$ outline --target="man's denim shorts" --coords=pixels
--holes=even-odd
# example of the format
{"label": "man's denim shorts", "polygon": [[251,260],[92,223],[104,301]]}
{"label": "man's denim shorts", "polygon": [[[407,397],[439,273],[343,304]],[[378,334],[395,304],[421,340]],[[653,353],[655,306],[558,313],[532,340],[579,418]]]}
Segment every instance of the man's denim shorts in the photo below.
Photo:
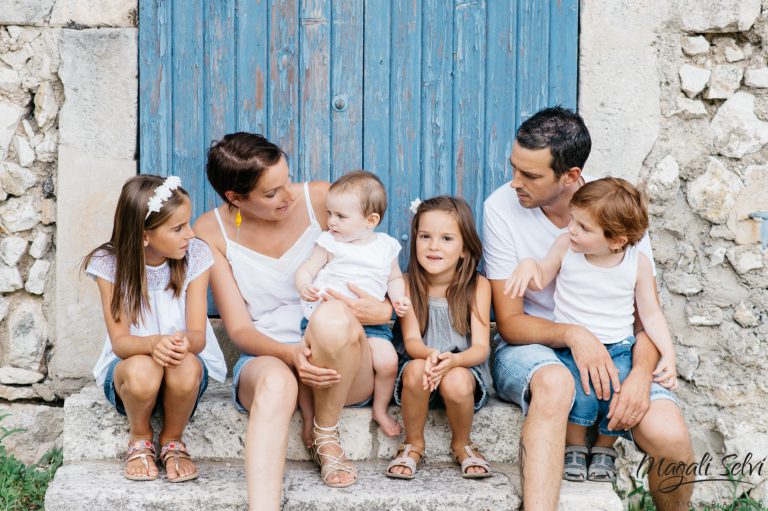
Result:
{"label": "man's denim shorts", "polygon": [[[518,404],[522,409],[524,414],[527,414],[531,396],[530,391],[530,383],[533,376],[538,369],[550,365],[564,365],[552,348],[540,344],[512,345],[505,342],[497,335],[498,346],[495,352],[494,362],[492,366],[492,374],[496,391],[500,398]],[[656,383],[652,382],[650,400],[667,399],[679,404],[677,399],[672,392]]]}
{"label": "man's denim shorts", "polygon": [[[111,363],[108,367],[106,377],[103,386],[103,390],[107,399],[123,417],[127,415],[121,399],[117,394],[114,383],[114,371],[117,364],[123,360],[118,358]],[[202,366],[203,374],[194,407],[190,417],[193,416],[200,401],[208,385],[208,370],[203,360],[198,355],[197,357]],[[162,385],[156,401],[153,413],[162,408]]]}

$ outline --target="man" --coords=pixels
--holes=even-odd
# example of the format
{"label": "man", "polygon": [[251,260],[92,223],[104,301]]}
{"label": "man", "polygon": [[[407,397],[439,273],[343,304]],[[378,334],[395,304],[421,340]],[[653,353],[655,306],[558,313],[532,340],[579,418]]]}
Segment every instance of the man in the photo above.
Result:
{"label": "man", "polygon": [[[500,341],[495,357],[493,374],[498,396],[521,406],[526,417],[520,443],[520,459],[525,511],[556,509],[563,469],[566,425],[574,394],[575,384],[581,384],[588,393],[590,380],[599,399],[609,399],[611,383],[616,390],[609,407],[610,429],[630,430],[638,447],[657,461],[664,457],[666,463],[691,462],[693,455],[686,424],[673,394],[652,381],[652,373],[660,355],[637,320],[635,328],[637,341],[633,351],[633,369],[619,386],[618,373],[606,349],[593,334],[581,326],[553,323],[554,283],[539,292],[527,291],[523,298],[511,298],[503,293],[505,281],[521,260],[527,257],[543,260],[555,239],[566,231],[570,219],[569,202],[574,193],[585,181],[582,170],[591,150],[590,135],[581,117],[569,110],[557,107],[541,110],[520,126],[510,159],[514,180],[499,188],[485,201],[483,225],[486,275],[492,286],[493,303]],[[693,486],[683,485],[673,492],[660,492],[660,478],[653,472],[649,480],[656,508],[660,510],[686,509]],[[575,383],[572,374],[558,359],[552,349],[569,346],[580,371],[581,381]],[[651,255],[647,235],[638,247]]]}

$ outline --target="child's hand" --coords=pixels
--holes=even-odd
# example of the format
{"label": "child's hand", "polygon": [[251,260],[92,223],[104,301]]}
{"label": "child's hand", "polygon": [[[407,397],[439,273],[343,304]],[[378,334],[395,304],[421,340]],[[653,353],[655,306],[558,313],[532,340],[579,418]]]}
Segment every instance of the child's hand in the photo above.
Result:
{"label": "child's hand", "polygon": [[305,284],[300,290],[300,298],[308,302],[315,302],[321,299],[321,294],[319,289],[315,287],[310,284]]}
{"label": "child's hand", "polygon": [[398,317],[404,317],[407,313],[411,306],[411,302],[408,297],[403,296],[393,302],[395,312]]}
{"label": "child's hand", "polygon": [[433,366],[437,365],[439,361],[438,362],[439,351],[434,349],[426,359],[424,366],[424,370],[422,378],[423,389],[431,392],[435,390],[439,384],[439,380],[436,382],[431,379],[433,374],[432,370]]}
{"label": "child's hand", "polygon": [[171,364],[173,365],[177,365],[181,363],[181,360],[189,352],[190,344],[188,339],[186,335],[182,332],[176,332],[173,337],[174,342],[173,343],[172,349],[175,354],[181,355],[181,359],[179,359],[177,364]]}
{"label": "child's hand", "polygon": [[443,352],[438,355],[437,358],[438,363],[431,368],[432,376],[432,380],[437,382],[436,386],[450,369],[452,369],[456,364],[455,354],[451,352]]}
{"label": "child's hand", "polygon": [[151,355],[155,362],[162,367],[166,367],[178,365],[183,355],[179,356],[174,350],[175,336],[163,335],[155,342]]}
{"label": "child's hand", "polygon": [[[507,280],[504,287],[504,294],[510,296],[510,298],[523,297],[527,288],[538,290],[542,289],[542,275],[538,264],[532,259],[523,259]],[[533,285],[529,284],[533,281]]]}
{"label": "child's hand", "polygon": [[677,377],[675,357],[673,356],[662,356],[656,368],[653,373],[653,381],[670,390],[675,390],[679,387]]}

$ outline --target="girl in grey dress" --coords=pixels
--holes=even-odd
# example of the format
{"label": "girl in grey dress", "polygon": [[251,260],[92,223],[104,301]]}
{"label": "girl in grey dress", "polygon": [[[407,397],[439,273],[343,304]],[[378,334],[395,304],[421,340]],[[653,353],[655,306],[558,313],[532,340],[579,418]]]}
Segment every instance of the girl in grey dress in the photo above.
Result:
{"label": "girl in grey dress", "polygon": [[476,271],[482,256],[482,248],[469,205],[461,198],[442,196],[426,200],[419,205],[411,225],[411,248],[407,282],[412,307],[400,321],[402,336],[400,350],[405,360],[400,369],[395,386],[395,400],[401,406],[406,435],[397,456],[388,466],[386,476],[412,480],[418,463],[422,461],[425,447],[424,427],[430,405],[444,405],[452,434],[451,449],[464,478],[482,478],[492,475],[490,467],[470,437],[474,412],[484,405],[487,400],[491,381],[488,367],[491,289],[488,281]]}

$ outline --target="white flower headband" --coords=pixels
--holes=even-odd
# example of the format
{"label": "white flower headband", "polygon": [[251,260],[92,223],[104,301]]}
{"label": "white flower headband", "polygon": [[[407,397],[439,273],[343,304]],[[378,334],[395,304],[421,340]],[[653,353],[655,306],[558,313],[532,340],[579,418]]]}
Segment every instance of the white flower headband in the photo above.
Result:
{"label": "white flower headband", "polygon": [[417,197],[417,198],[411,201],[409,209],[412,214],[416,214],[420,205],[422,204],[422,200],[421,199]]}
{"label": "white flower headband", "polygon": [[181,179],[177,176],[168,176],[161,185],[156,188],[152,197],[148,201],[147,205],[148,209],[145,219],[146,220],[151,213],[160,211],[163,205],[171,196],[173,191],[181,186]]}

